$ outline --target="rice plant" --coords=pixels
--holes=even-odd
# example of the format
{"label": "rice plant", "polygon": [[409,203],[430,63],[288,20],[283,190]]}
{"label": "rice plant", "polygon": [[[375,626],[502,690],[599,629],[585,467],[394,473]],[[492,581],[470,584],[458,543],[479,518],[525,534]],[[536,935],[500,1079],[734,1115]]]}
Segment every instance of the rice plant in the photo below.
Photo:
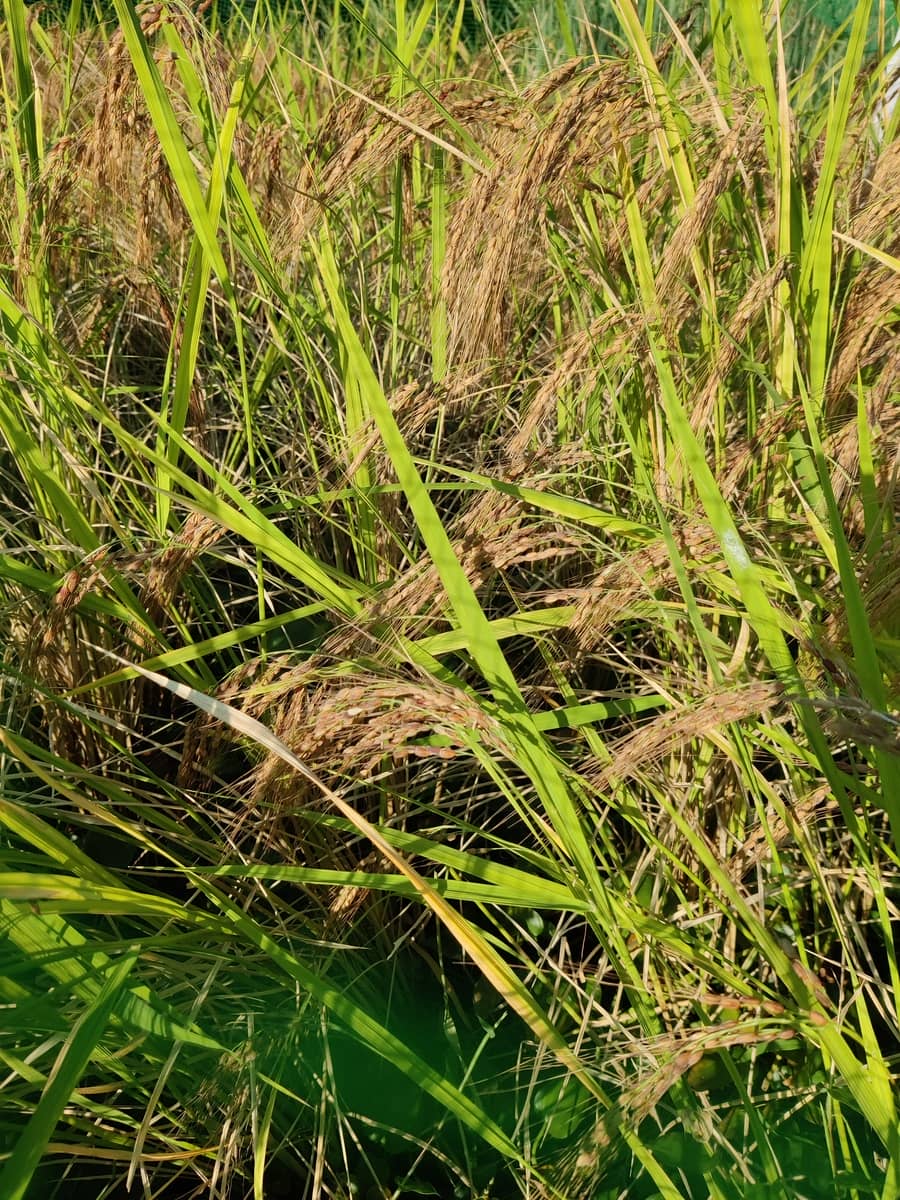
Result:
{"label": "rice plant", "polygon": [[560,5],[507,22],[481,5],[192,8],[114,0],[114,15],[3,5],[0,302],[2,717],[0,724],[0,1197],[552,1197],[747,1200],[900,1195],[898,902],[900,835],[900,611],[896,522],[900,373],[900,114],[884,107],[893,14],[869,0],[820,36],[790,3]]}

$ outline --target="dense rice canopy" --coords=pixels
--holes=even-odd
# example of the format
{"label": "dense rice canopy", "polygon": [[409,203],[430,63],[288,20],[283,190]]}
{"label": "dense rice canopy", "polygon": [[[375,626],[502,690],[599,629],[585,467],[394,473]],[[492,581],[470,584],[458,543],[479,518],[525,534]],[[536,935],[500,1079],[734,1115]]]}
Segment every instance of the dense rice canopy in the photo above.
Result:
{"label": "dense rice canopy", "polygon": [[9,2],[4,43],[0,409],[3,779],[0,801],[0,1051],[5,1067],[0,1195],[111,1196],[133,1178],[152,1196],[386,1195],[784,1197],[882,1193],[900,1173],[892,1083],[900,1035],[894,938],[900,820],[897,474],[900,425],[900,116],[872,118],[884,88],[867,4],[841,38],[801,47],[747,3],[713,4],[678,24],[618,2],[613,30],[562,19],[554,42],[517,31],[497,40],[425,10],[296,22],[262,12],[217,23],[180,7],[116,5],[117,22],[85,30]]}

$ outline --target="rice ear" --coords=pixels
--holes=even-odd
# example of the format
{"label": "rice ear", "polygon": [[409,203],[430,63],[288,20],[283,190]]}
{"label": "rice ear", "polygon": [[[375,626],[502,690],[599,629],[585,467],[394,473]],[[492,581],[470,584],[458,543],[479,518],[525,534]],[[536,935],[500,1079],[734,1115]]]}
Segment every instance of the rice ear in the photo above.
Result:
{"label": "rice ear", "polygon": [[682,744],[705,737],[729,724],[770,710],[782,701],[785,689],[776,682],[756,681],[748,684],[719,689],[695,704],[673,709],[651,719],[610,749],[610,761],[587,770],[586,774],[596,791],[602,794],[616,781],[624,779],[666,755]]}

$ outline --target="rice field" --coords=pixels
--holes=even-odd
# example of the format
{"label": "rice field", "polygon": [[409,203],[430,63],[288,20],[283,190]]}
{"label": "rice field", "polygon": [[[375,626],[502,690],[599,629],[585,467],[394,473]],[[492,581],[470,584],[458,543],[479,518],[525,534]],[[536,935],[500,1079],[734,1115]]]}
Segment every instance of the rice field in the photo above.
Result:
{"label": "rice field", "polygon": [[897,534],[900,427],[900,113],[885,102],[896,21],[883,0],[861,0],[841,24],[816,23],[800,6],[714,0],[665,8],[654,0],[496,12],[483,6],[192,7],[113,0],[108,13],[4,3],[0,63],[0,1190],[2,1200],[468,1198],[483,1200],[813,1200],[899,1196],[900,568]]}

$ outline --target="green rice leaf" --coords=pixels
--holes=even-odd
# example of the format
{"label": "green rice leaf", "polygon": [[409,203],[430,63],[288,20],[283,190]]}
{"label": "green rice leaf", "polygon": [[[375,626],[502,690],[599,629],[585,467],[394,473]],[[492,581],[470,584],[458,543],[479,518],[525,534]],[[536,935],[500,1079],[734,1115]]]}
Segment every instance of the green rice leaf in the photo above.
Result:
{"label": "green rice leaf", "polygon": [[9,1200],[22,1200],[65,1106],[69,1103],[72,1092],[95,1053],[127,979],[138,959],[138,953],[124,954],[118,963],[113,964],[99,985],[95,997],[75,1024],[61,1049],[37,1107],[0,1172],[0,1193]]}

